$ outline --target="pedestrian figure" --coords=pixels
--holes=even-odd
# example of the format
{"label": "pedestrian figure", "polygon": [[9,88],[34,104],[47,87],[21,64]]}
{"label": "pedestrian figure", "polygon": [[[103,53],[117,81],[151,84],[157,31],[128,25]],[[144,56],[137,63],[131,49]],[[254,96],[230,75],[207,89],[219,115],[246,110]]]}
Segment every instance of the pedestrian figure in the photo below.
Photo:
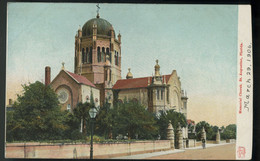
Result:
{"label": "pedestrian figure", "polygon": [[204,150],[206,147],[206,142],[204,138],[202,140],[202,146]]}

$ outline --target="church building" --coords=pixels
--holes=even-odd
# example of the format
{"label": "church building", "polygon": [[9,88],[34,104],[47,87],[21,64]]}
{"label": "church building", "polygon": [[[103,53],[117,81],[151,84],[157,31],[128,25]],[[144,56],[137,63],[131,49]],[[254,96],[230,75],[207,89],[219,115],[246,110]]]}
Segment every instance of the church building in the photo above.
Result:
{"label": "church building", "polygon": [[117,37],[113,27],[107,20],[103,19],[98,14],[95,18],[88,20],[83,26],[79,28],[75,37],[74,69],[74,73],[65,70],[64,63],[59,73],[51,83],[50,80],[50,67],[46,67],[45,83],[50,85],[58,95],[63,110],[71,110],[76,107],[77,103],[89,101],[92,92],[96,105],[102,107],[106,101],[112,107],[114,103],[132,100],[140,102],[143,105],[151,112],[156,113],[173,109],[184,114],[187,118],[187,102],[188,98],[185,91],[181,87],[181,83],[180,78],[174,69],[171,74],[161,75],[159,62],[157,59],[154,68],[154,75],[138,78],[135,79],[129,68],[125,79],[122,79],[121,74],[121,58],[123,53],[121,51],[121,36],[120,32]]}

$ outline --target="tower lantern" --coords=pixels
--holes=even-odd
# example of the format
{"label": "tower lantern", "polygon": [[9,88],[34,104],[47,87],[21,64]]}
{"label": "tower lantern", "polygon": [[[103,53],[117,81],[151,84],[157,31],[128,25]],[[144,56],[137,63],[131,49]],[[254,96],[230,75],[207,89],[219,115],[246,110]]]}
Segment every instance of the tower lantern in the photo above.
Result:
{"label": "tower lantern", "polygon": [[126,76],[126,79],[130,79],[134,77],[133,76],[131,72],[130,73],[131,68],[128,68],[128,72]]}
{"label": "tower lantern", "polygon": [[155,76],[160,76],[160,67],[158,63],[158,58],[156,61],[156,64],[154,68],[155,68]]}

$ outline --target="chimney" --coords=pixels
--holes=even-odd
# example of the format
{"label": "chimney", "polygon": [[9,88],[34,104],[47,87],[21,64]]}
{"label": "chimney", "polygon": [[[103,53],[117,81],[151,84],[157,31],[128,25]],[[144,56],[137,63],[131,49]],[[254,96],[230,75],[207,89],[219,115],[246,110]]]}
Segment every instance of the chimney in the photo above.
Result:
{"label": "chimney", "polygon": [[45,69],[45,84],[46,86],[50,84],[50,83],[51,75],[50,77],[51,72],[51,68],[48,66],[46,66]]}

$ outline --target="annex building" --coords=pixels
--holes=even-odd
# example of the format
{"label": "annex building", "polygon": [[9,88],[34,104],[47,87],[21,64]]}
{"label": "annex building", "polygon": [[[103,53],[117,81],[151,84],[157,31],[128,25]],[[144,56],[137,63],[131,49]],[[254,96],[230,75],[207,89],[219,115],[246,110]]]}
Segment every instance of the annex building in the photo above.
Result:
{"label": "annex building", "polygon": [[161,75],[159,61],[155,60],[154,75],[135,78],[129,68],[126,76],[122,78],[121,73],[121,56],[123,55],[123,51],[121,51],[121,35],[120,33],[116,36],[113,26],[107,20],[103,19],[97,13],[97,16],[87,21],[82,28],[79,28],[75,37],[74,70],[73,72],[65,70],[63,63],[60,73],[50,82],[50,67],[45,67],[45,83],[50,85],[58,95],[63,110],[71,110],[76,107],[77,103],[82,102],[90,101],[91,91],[92,91],[96,106],[102,107],[106,101],[112,106],[116,102],[121,102],[124,100],[132,100],[137,101],[146,106],[149,111],[156,113],[173,109],[184,114],[187,118],[187,102],[188,98],[185,91],[181,87],[181,82],[175,70],[166,75]]}

